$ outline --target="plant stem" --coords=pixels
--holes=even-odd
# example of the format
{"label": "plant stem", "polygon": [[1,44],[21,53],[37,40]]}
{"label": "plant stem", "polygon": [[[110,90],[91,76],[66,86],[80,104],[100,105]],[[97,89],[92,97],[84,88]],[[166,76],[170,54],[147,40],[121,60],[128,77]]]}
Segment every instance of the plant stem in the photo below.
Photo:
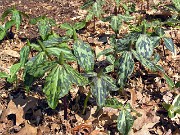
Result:
{"label": "plant stem", "polygon": [[57,62],[61,65],[65,64],[64,63],[64,53],[62,51],[59,56],[59,62]]}
{"label": "plant stem", "polygon": [[53,60],[50,56],[43,44],[39,39],[38,42],[41,48],[45,53],[50,60],[53,61]]}
{"label": "plant stem", "polygon": [[91,91],[89,91],[87,96],[86,97],[85,101],[84,102],[84,106],[82,114],[84,114],[87,107],[87,103],[91,94]]}
{"label": "plant stem", "polygon": [[93,31],[95,32],[96,28],[95,21],[96,23],[96,17],[94,15],[93,19],[94,27]]}
{"label": "plant stem", "polygon": [[73,39],[76,40],[77,40],[77,34],[75,29],[73,27]]}
{"label": "plant stem", "polygon": [[64,109],[64,120],[67,120],[67,96],[65,96],[63,97]]}
{"label": "plant stem", "polygon": [[145,34],[146,34],[146,25],[144,21],[143,22],[142,33]]}

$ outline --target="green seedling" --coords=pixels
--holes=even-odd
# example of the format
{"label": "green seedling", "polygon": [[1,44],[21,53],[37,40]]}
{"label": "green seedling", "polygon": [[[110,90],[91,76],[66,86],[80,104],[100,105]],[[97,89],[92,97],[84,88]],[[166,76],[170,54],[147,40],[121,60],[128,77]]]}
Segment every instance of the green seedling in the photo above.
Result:
{"label": "green seedling", "polygon": [[165,104],[163,104],[164,108],[168,111],[168,115],[171,119],[172,118],[176,116],[176,114],[180,114],[180,95],[177,95],[174,99],[172,105],[170,104],[163,103]]}
{"label": "green seedling", "polygon": [[88,0],[82,7],[82,9],[89,9],[88,12],[87,16],[86,17],[86,22],[88,22],[93,19],[94,27],[94,29],[93,29],[95,33],[96,28],[96,24],[95,23],[97,18],[100,18],[103,13],[103,9],[102,8],[105,2],[103,1],[105,0],[94,0],[96,1],[92,0]]}
{"label": "green seedling", "polygon": [[16,26],[16,30],[19,30],[20,29],[20,25],[22,21],[22,16],[24,16],[28,18],[28,17],[29,16],[24,13],[18,10],[14,7],[12,8],[10,8],[5,11],[2,15],[1,18],[2,22],[4,22],[6,17],[10,14],[11,14],[11,19],[6,22],[5,23],[3,26],[0,26],[0,40],[4,39],[4,38],[6,35],[9,29],[10,29],[11,33],[12,31],[12,26]]}
{"label": "green seedling", "polygon": [[47,39],[48,35],[52,34],[52,29],[51,31],[52,26],[55,26],[56,24],[54,20],[46,17],[47,16],[39,16],[41,17],[34,18],[30,20],[30,24],[34,24],[33,25],[37,24],[39,32],[40,35],[43,40]]}
{"label": "green seedling", "polygon": [[128,135],[129,132],[132,126],[133,126],[134,120],[133,116],[131,114],[132,111],[134,111],[130,105],[129,103],[124,105],[115,98],[108,98],[105,103],[105,107],[109,107],[120,110],[119,113],[117,120],[117,128],[119,132],[123,135]]}
{"label": "green seedling", "polygon": [[10,8],[5,11],[2,15],[1,17],[2,21],[4,21],[6,17],[10,14],[11,14],[11,22],[13,20],[15,24],[17,30],[19,30],[21,22],[22,22],[22,16],[24,16],[28,18],[28,14],[27,16],[25,13],[18,10],[14,7],[12,8]]}
{"label": "green seedling", "polygon": [[72,36],[74,40],[77,40],[77,30],[79,30],[85,27],[86,23],[85,21],[81,22],[78,22],[73,25],[66,23],[60,25],[61,28],[66,30],[66,35],[70,37],[71,38]]}

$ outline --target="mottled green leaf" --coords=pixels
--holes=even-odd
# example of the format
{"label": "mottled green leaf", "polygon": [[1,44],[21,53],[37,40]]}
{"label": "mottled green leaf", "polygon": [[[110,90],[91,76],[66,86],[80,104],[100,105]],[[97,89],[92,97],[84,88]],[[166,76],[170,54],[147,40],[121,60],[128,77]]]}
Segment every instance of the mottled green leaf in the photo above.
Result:
{"label": "mottled green leaf", "polygon": [[165,35],[164,29],[160,27],[156,28],[156,31],[155,31],[157,35],[161,38]]}
{"label": "mottled green leaf", "polygon": [[115,0],[116,6],[119,7],[120,3],[121,0]]}
{"label": "mottled green leaf", "polygon": [[163,107],[168,111],[168,116],[171,118],[175,117],[177,113],[180,114],[180,95],[178,94],[174,99],[172,105],[170,104],[163,103]]}
{"label": "mottled green leaf", "polygon": [[111,63],[109,64],[114,64],[115,60],[115,57],[113,55],[109,55],[107,56],[106,57],[107,61]]}
{"label": "mottled green leaf", "polygon": [[72,29],[72,26],[68,23],[64,23],[60,25],[60,28],[67,30]]}
{"label": "mottled green leaf", "polygon": [[59,47],[49,47],[51,48],[46,48],[47,52],[51,55],[55,55],[53,56],[59,57],[60,53],[63,52],[64,54],[65,59],[71,61],[77,60],[76,59],[74,55],[73,55],[71,50],[68,48],[67,48],[61,47],[63,48]]}
{"label": "mottled green leaf", "polygon": [[50,37],[52,38],[48,38],[48,40],[43,41],[44,46],[47,47],[51,47],[58,46],[62,43],[67,41],[69,40],[65,37]]}
{"label": "mottled green leaf", "polygon": [[90,7],[92,4],[93,6],[94,0],[86,0],[84,4],[82,5],[81,9],[86,9]]}
{"label": "mottled green leaf", "polygon": [[12,9],[12,18],[11,19],[15,21],[17,31],[18,30],[20,29],[20,26],[22,19],[20,12],[18,10],[14,9],[13,11]]}
{"label": "mottled green leaf", "polygon": [[7,21],[5,24],[5,30],[7,31],[14,25],[15,25],[16,22],[13,20],[9,20],[11,21]]}
{"label": "mottled green leaf", "polygon": [[107,89],[106,81],[105,83],[102,79],[103,78],[94,77],[92,81],[91,87],[91,91],[92,95],[96,98],[96,102],[99,107],[103,107],[105,103],[105,101],[109,93],[109,91]]}
{"label": "mottled green leaf", "polygon": [[30,47],[29,46],[25,46],[21,49],[20,54],[20,62],[22,65],[23,66],[24,66],[28,59],[28,58],[30,51]]}
{"label": "mottled green leaf", "polygon": [[10,75],[7,79],[7,81],[11,83],[15,81],[17,77],[17,75],[16,75],[18,71],[19,71],[21,67],[21,63],[17,63],[13,65],[12,65],[10,69]]}
{"label": "mottled green leaf", "polygon": [[105,68],[105,73],[109,73],[114,71],[114,65],[110,65],[106,67]]}
{"label": "mottled green leaf", "polygon": [[68,93],[71,88],[72,84],[76,84],[83,85],[87,83],[87,79],[83,77],[76,71],[71,67],[70,66],[65,64],[66,65],[58,65],[58,64],[54,66],[54,67],[51,71],[46,78],[45,86],[44,87],[43,91],[46,95],[48,103],[49,106],[53,109],[55,109],[58,103],[59,98],[63,97]]}
{"label": "mottled green leaf", "polygon": [[139,54],[134,50],[132,50],[132,52],[134,56],[137,60],[141,62],[141,64],[152,71],[156,71],[157,69],[155,64],[149,60],[145,58],[141,55]]}
{"label": "mottled green leaf", "polygon": [[93,5],[92,10],[94,15],[98,18],[100,18],[102,13],[103,13],[102,7],[102,3],[103,4],[101,0],[96,0],[96,1]]}
{"label": "mottled green leaf", "polygon": [[92,19],[94,15],[92,11],[89,11],[86,17],[86,22],[88,22]]}
{"label": "mottled green leaf", "polygon": [[44,76],[44,74],[52,68],[54,67],[55,63],[54,62],[50,62],[46,61],[42,63],[40,63],[32,68],[31,67],[28,71],[29,74],[34,76],[35,77],[40,77]]}
{"label": "mottled green leaf", "polygon": [[106,97],[108,96],[110,90],[111,91],[117,91],[118,89],[115,84],[114,81],[115,80],[111,80],[113,79],[105,75],[101,75],[101,77],[94,77],[90,86],[91,86],[91,91],[92,95],[96,98],[96,102],[99,107],[103,107],[105,104]]}
{"label": "mottled green leaf", "polygon": [[85,21],[81,21],[83,22],[78,22],[73,25],[75,26],[73,26],[75,30],[79,30],[85,27],[86,23]]}
{"label": "mottled green leaf", "polygon": [[152,44],[151,39],[145,34],[141,34],[136,43],[136,49],[137,53],[138,53],[144,57],[146,58],[150,58],[151,57],[153,53],[154,47]]}
{"label": "mottled green leaf", "polygon": [[84,42],[80,40],[76,40],[73,46],[74,54],[76,57],[78,61],[78,63],[86,72],[91,71],[94,69],[94,54],[89,44],[85,43]]}
{"label": "mottled green leaf", "polygon": [[44,52],[40,52],[40,53],[33,57],[27,62],[25,66],[25,70],[31,75],[33,76],[35,74],[31,71],[33,71],[38,68],[37,67],[37,66],[45,62],[46,58],[46,56]]}
{"label": "mottled green leaf", "polygon": [[152,44],[154,48],[159,46],[160,42],[160,37],[158,36],[151,36],[150,39]]}
{"label": "mottled green leaf", "polygon": [[8,9],[4,11],[4,12],[1,16],[2,21],[6,20],[5,19],[6,16],[7,18],[8,14],[10,14],[12,12],[13,8],[8,8]]}
{"label": "mottled green leaf", "polygon": [[49,34],[51,29],[50,28],[50,27],[49,23],[47,19],[41,19],[38,23],[38,27],[40,35],[44,41],[46,39],[48,34]]}
{"label": "mottled green leaf", "polygon": [[180,11],[180,1],[178,0],[172,0],[172,1],[176,8]]}
{"label": "mottled green leaf", "polygon": [[127,51],[123,52],[123,53],[119,61],[119,65],[118,76],[118,83],[122,89],[123,88],[124,88],[126,82],[128,77],[131,75],[134,69],[134,61],[132,57],[132,53]]}
{"label": "mottled green leaf", "polygon": [[117,98],[109,98],[107,99],[106,99],[105,103],[105,107],[110,107],[115,109],[119,109],[124,105],[122,103],[117,100]]}
{"label": "mottled green leaf", "polygon": [[164,73],[164,76],[163,76],[167,83],[170,89],[174,88],[175,85],[173,81],[168,75]]}
{"label": "mottled green leaf", "polygon": [[160,56],[157,52],[154,56],[153,63],[156,64],[157,64],[160,59]]}
{"label": "mottled green leaf", "polygon": [[172,39],[170,38],[165,37],[163,38],[164,42],[164,43],[167,49],[174,53],[174,44]]}
{"label": "mottled green leaf", "polygon": [[134,19],[134,17],[129,15],[124,15],[118,14],[119,19],[121,19],[123,21],[127,22],[133,19]]}
{"label": "mottled green leaf", "polygon": [[8,74],[4,72],[0,72],[0,78],[8,78],[10,76]]}
{"label": "mottled green leaf", "polygon": [[110,25],[111,27],[115,32],[116,33],[118,33],[122,22],[120,18],[117,16],[113,16],[111,19]]}
{"label": "mottled green leaf", "polygon": [[77,84],[79,86],[83,86],[88,84],[88,79],[84,77],[69,65],[65,64],[64,63],[64,68],[66,71],[69,77],[69,82],[70,80],[72,84]]}
{"label": "mottled green leaf", "polygon": [[4,38],[6,35],[6,31],[4,27],[0,26],[0,40],[4,39]]}
{"label": "mottled green leaf", "polygon": [[105,49],[97,54],[97,58],[101,56],[101,55],[105,55],[105,56],[115,51],[114,50],[113,48],[107,48],[109,49]]}
{"label": "mottled green leaf", "polygon": [[119,132],[123,135],[128,135],[129,132],[132,126],[133,126],[134,120],[132,116],[129,111],[125,110],[121,110],[119,113],[119,115],[117,121],[117,127]]}

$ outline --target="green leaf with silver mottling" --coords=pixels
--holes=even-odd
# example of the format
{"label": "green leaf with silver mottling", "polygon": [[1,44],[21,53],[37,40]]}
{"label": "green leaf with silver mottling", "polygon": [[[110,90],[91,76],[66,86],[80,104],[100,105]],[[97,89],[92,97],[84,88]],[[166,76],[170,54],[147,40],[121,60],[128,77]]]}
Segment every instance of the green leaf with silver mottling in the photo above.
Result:
{"label": "green leaf with silver mottling", "polygon": [[157,35],[161,38],[165,35],[164,29],[159,27],[155,29],[157,30],[155,31]]}
{"label": "green leaf with silver mottling", "polygon": [[51,47],[58,46],[62,43],[67,41],[69,40],[65,37],[53,37],[49,38],[47,40],[43,41],[44,46],[47,47]]}
{"label": "green leaf with silver mottling", "polygon": [[38,65],[39,65],[45,62],[46,61],[46,57],[45,52],[40,52],[40,53],[30,59],[25,65],[25,72],[26,72],[33,76],[34,75],[34,71],[36,71]]}
{"label": "green leaf with silver mottling", "polygon": [[94,1],[95,0],[86,0],[84,4],[82,5],[81,9],[86,9],[93,5]]}
{"label": "green leaf with silver mottling", "polygon": [[170,104],[163,103],[163,107],[168,111],[168,115],[171,119],[172,118],[176,116],[176,114],[180,114],[180,94],[178,94],[174,99],[172,105]]}
{"label": "green leaf with silver mottling", "polygon": [[99,107],[103,107],[105,104],[106,97],[108,96],[110,90],[111,91],[117,91],[118,89],[115,84],[113,80],[111,80],[113,79],[105,75],[101,75],[100,77],[94,77],[91,84],[90,83],[91,88],[91,92],[94,97],[96,98],[96,102]]}
{"label": "green leaf with silver mottling", "polygon": [[68,93],[71,88],[72,84],[77,84],[82,86],[83,85],[87,84],[87,79],[83,77],[75,70],[70,66],[65,64],[63,65],[56,64],[52,70],[51,71],[46,78],[45,86],[44,87],[43,91],[46,95],[48,103],[49,106],[53,109],[55,109],[58,103],[59,98],[63,97]]}
{"label": "green leaf with silver mottling", "polygon": [[29,69],[28,72],[29,74],[34,76],[35,77],[40,77],[44,76],[45,73],[54,67],[55,63],[54,62],[50,62],[46,61],[44,62],[37,65],[37,63],[35,67],[34,65],[34,67]]}
{"label": "green leaf with silver mottling", "polygon": [[12,18],[10,19],[15,20],[16,28],[18,31],[20,28],[20,26],[22,19],[20,12],[18,10],[14,9],[13,11],[12,9]]}
{"label": "green leaf with silver mottling", "polygon": [[114,52],[114,49],[112,48],[107,48],[109,49],[105,49],[97,54],[97,58],[101,56],[102,55],[106,56],[107,55]]}
{"label": "green leaf with silver mottling", "polygon": [[51,29],[50,28],[49,23],[48,25],[48,20],[46,19],[41,19],[38,23],[38,27],[40,35],[44,41],[46,39],[48,34],[49,34]]}
{"label": "green leaf with silver mottling", "polygon": [[119,113],[119,115],[117,121],[117,127],[119,132],[123,135],[128,135],[128,134],[130,130],[133,125],[134,121],[133,117],[130,113],[129,111],[125,110],[121,110]]}
{"label": "green leaf with silver mottling", "polygon": [[89,22],[93,17],[94,16],[93,11],[89,10],[89,11],[86,17],[86,22]]}
{"label": "green leaf with silver mottling", "polygon": [[30,46],[25,46],[21,49],[20,54],[20,62],[22,65],[23,66],[24,66],[28,59],[28,58],[30,51]]}
{"label": "green leaf with silver mottling", "polygon": [[61,46],[63,47],[58,46],[60,47],[52,47],[46,48],[47,52],[51,55],[53,55],[57,57],[59,57],[60,53],[63,52],[65,59],[71,61],[75,61],[76,59],[71,50],[68,48]]}
{"label": "green leaf with silver mottling", "polygon": [[128,77],[131,75],[134,69],[134,61],[132,55],[132,53],[128,51],[124,51],[121,57],[120,58],[119,63],[118,78],[118,83],[122,89],[123,88],[124,88],[126,82]]}
{"label": "green leaf with silver mottling", "polygon": [[4,38],[6,35],[6,31],[4,27],[0,26],[0,40],[4,39]]}
{"label": "green leaf with silver mottling", "polygon": [[153,53],[154,47],[152,44],[151,39],[145,34],[141,34],[136,43],[136,51],[141,55],[146,58],[150,58],[151,57]]}
{"label": "green leaf with silver mottling", "polygon": [[160,55],[157,53],[156,52],[153,59],[153,63],[156,64],[158,63],[160,59]]}
{"label": "green leaf with silver mottling", "polygon": [[127,22],[133,19],[134,19],[134,17],[129,15],[124,15],[118,14],[118,17],[123,21]]}
{"label": "green leaf with silver mottling", "polygon": [[76,57],[78,61],[78,63],[86,72],[91,71],[93,71],[94,67],[94,55],[92,50],[89,44],[85,43],[84,42],[80,40],[76,40],[73,46],[74,54]]}
{"label": "green leaf with silver mottling", "polygon": [[85,21],[81,21],[83,22],[78,22],[73,25],[75,26],[73,26],[75,30],[79,30],[85,27],[86,23]]}
{"label": "green leaf with silver mottling", "polygon": [[109,98],[107,99],[106,99],[105,103],[105,107],[110,107],[115,109],[119,109],[124,105],[122,103],[117,100],[117,98]]}
{"label": "green leaf with silver mottling", "polygon": [[103,12],[102,8],[103,2],[102,0],[96,0],[96,3],[95,1],[92,7],[92,9],[94,16],[96,16],[98,18],[100,18]]}
{"label": "green leaf with silver mottling", "polygon": [[17,75],[16,75],[18,71],[19,71],[21,67],[21,63],[17,63],[13,65],[12,65],[10,69],[10,74],[8,78],[7,79],[8,82],[12,83],[17,79]]}
{"label": "green leaf with silver mottling", "polygon": [[64,68],[66,71],[69,77],[69,82],[70,80],[72,84],[77,84],[79,86],[83,86],[88,84],[89,83],[87,78],[84,77],[69,65],[65,64],[64,63]]}
{"label": "green leaf with silver mottling", "polygon": [[38,17],[34,19],[35,21],[33,22],[37,23],[38,27],[39,33],[42,39],[45,40],[47,38],[51,31],[51,28],[54,24],[55,26],[55,21],[52,19],[48,18],[44,16],[40,17]]}
{"label": "green leaf with silver mottling", "polygon": [[164,76],[163,76],[167,83],[170,89],[174,88],[175,86],[174,82],[173,81],[168,75],[164,73]]}
{"label": "green leaf with silver mottling", "polygon": [[154,48],[159,46],[160,42],[160,39],[162,39],[158,36],[153,36],[149,37]]}
{"label": "green leaf with silver mottling", "polygon": [[113,29],[115,33],[118,33],[121,25],[122,24],[122,20],[117,16],[112,16],[110,24],[111,28]]}
{"label": "green leaf with silver mottling", "polygon": [[173,3],[178,10],[179,12],[180,10],[180,1],[178,0],[172,0]]}
{"label": "green leaf with silver mottling", "polygon": [[156,71],[157,69],[155,64],[149,60],[145,58],[141,55],[136,52],[135,50],[131,50],[134,56],[137,60],[141,62],[141,64],[152,71]]}
{"label": "green leaf with silver mottling", "polygon": [[60,25],[60,28],[67,30],[73,29],[72,28],[72,26],[68,23],[64,23]]}
{"label": "green leaf with silver mottling", "polygon": [[169,50],[174,53],[175,49],[174,51],[174,44],[172,39],[170,38],[165,37],[163,38],[165,46],[168,50]]}
{"label": "green leaf with silver mottling", "polygon": [[103,72],[108,73],[115,71],[114,70],[114,65],[110,65],[106,67],[105,66],[105,71]]}

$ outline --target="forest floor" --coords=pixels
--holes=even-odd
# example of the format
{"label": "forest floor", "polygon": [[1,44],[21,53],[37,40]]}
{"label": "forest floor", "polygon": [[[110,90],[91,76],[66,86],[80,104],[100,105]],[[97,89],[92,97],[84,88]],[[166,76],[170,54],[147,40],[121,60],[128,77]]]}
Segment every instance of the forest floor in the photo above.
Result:
{"label": "forest floor", "polygon": [[[42,90],[42,84],[34,85],[33,89],[28,93],[25,92],[20,79],[18,89],[14,89],[13,85],[7,83],[4,79],[0,79],[0,134],[6,135],[10,134],[21,135],[46,135],[50,134],[67,135],[75,134],[76,135],[104,135],[109,134],[114,135],[119,134],[116,125],[116,121],[118,114],[117,110],[108,108],[103,108],[99,116],[94,115],[97,107],[94,98],[89,98],[88,107],[85,114],[82,114],[83,107],[85,98],[87,94],[88,88],[84,88],[82,91],[78,91],[78,87],[75,87],[70,93],[68,97],[68,117],[66,121],[64,118],[63,104],[60,100],[58,107],[54,110],[49,108]],[[126,94],[116,95],[119,100],[129,102],[134,109],[141,114],[141,117],[136,118],[132,130],[130,131],[130,135],[176,135],[180,134],[180,118],[178,114],[174,119],[169,119],[167,111],[162,106],[163,102],[172,103],[175,95],[179,94],[180,90],[179,88],[172,90],[169,89],[164,79],[160,78],[156,73],[152,73],[144,69],[138,70],[128,79],[128,85],[125,89]],[[1,0],[0,2],[0,15],[8,8],[16,4],[16,8],[28,14],[31,18],[45,15],[56,20],[56,24],[60,24],[66,22],[73,23],[80,20],[85,17],[85,12],[79,8],[83,4],[83,0]],[[12,64],[17,62],[20,58],[19,52],[26,43],[26,38],[33,42],[38,36],[38,32],[36,27],[28,24],[28,20],[24,19],[18,34],[15,34],[14,38],[3,40],[0,44],[0,71],[8,72]],[[176,54],[172,55],[173,54],[166,49],[166,56],[163,56],[163,51],[159,50],[162,59],[160,62],[169,76],[176,82],[180,80],[179,72],[180,74],[180,30],[168,28],[169,29],[165,32],[170,35],[174,42],[176,47]],[[106,24],[100,21],[97,21],[96,31],[93,35],[89,34],[93,26],[89,25],[89,27],[78,35],[82,39],[90,43],[96,52],[100,51],[104,48],[104,44],[107,37],[104,33],[110,33],[112,32]],[[64,35],[65,31],[58,29],[54,30],[61,35]],[[120,32],[127,32],[125,30]]]}

